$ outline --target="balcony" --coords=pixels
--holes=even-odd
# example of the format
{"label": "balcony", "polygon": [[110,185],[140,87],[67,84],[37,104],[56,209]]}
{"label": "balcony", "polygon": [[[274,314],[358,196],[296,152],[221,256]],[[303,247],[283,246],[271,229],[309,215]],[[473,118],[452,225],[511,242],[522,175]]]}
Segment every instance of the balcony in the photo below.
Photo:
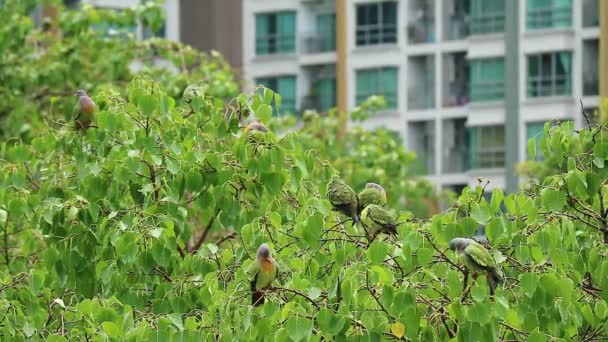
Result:
{"label": "balcony", "polygon": [[436,42],[435,23],[434,13],[435,5],[434,0],[413,0],[409,2],[409,8],[410,18],[408,24],[408,41],[410,44],[431,43]]}
{"label": "balcony", "polygon": [[471,0],[471,10],[470,29],[471,35],[481,35],[504,32],[505,26],[505,0]]}
{"label": "balcony", "polygon": [[442,129],[443,147],[442,168],[443,173],[460,173],[465,172],[468,168],[468,154],[469,150],[468,141],[468,131],[466,125],[466,119],[463,118],[459,119],[444,120]]}
{"label": "balcony", "polygon": [[448,53],[443,55],[443,74],[445,77],[443,88],[443,106],[448,107],[461,106],[466,105],[469,101],[469,67],[465,52],[456,52],[454,53]]}
{"label": "balcony", "polygon": [[308,54],[321,53],[328,52],[332,52],[336,50],[336,41],[335,36],[321,35],[315,33],[313,34],[304,35],[302,39],[302,45],[303,53]]}
{"label": "balcony", "polygon": [[435,159],[434,155],[435,143],[434,139],[435,133],[435,122],[428,120],[430,121],[412,122],[408,124],[409,148],[417,154],[417,162],[415,165],[415,172],[421,175],[434,174],[434,165]]}
{"label": "balcony", "polygon": [[444,0],[444,13],[443,17],[444,29],[443,36],[445,40],[458,40],[465,39],[469,34],[469,10],[468,1],[458,0]]}
{"label": "balcony", "polygon": [[408,61],[408,109],[429,109],[435,107],[435,80],[434,63],[435,59],[433,55],[426,56],[422,56],[410,57]]}
{"label": "balcony", "polygon": [[599,51],[599,41],[595,39],[593,40],[587,40],[583,41],[583,95],[590,96],[599,95],[599,73],[598,69]]}
{"label": "balcony", "polygon": [[599,4],[598,0],[583,0],[583,18],[582,16],[583,22],[583,27],[599,27]]}

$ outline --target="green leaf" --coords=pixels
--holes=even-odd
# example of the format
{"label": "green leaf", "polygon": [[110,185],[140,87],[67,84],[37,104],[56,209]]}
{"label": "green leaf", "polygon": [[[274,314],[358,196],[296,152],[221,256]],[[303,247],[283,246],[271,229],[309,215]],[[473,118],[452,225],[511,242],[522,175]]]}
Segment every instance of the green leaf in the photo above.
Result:
{"label": "green leaf", "polygon": [[527,146],[528,156],[529,160],[535,160],[536,156],[536,138],[533,137],[533,138],[528,139]]}
{"label": "green leaf", "polygon": [[288,334],[292,341],[297,342],[304,340],[308,340],[311,336],[313,325],[312,321],[306,318],[299,317],[295,316],[290,316],[287,321],[286,327]]}
{"label": "green leaf", "polygon": [[159,102],[157,98],[151,95],[144,95],[139,98],[138,102],[138,106],[142,109],[143,114],[148,117],[151,117],[158,108],[159,104]]}
{"label": "green leaf", "polygon": [[388,252],[388,246],[383,242],[378,239],[375,239],[367,250],[367,256],[369,261],[373,264],[382,264],[384,261]]}
{"label": "green leaf", "polygon": [[547,210],[558,211],[562,209],[566,203],[566,195],[562,191],[556,190],[546,189],[541,190],[541,197],[543,205]]}
{"label": "green leaf", "polygon": [[486,203],[482,202],[483,203],[473,203],[472,207],[471,216],[478,223],[484,225],[488,223],[491,217],[491,213]]}
{"label": "green leaf", "polygon": [[182,331],[184,330],[183,321],[181,314],[175,313],[171,313],[173,314],[168,314],[167,316],[172,323],[180,330],[178,331]]}
{"label": "green leaf", "polygon": [[33,294],[37,294],[44,284],[45,278],[45,272],[36,269],[32,269],[30,272],[29,281],[30,288]]}
{"label": "green leaf", "polygon": [[497,187],[498,188],[494,188],[492,192],[491,205],[492,210],[496,212],[500,210],[500,206],[504,197],[504,193],[503,193],[502,189]]}
{"label": "green leaf", "polygon": [[325,308],[321,308],[317,315],[317,323],[321,331],[326,335],[331,337],[332,336],[338,335],[343,328],[345,323],[346,323],[346,319],[337,315],[332,311]]}
{"label": "green leaf", "polygon": [[266,104],[261,104],[256,112],[256,116],[259,120],[263,122],[269,122],[272,116],[272,111],[273,111],[271,106]]}
{"label": "green leaf", "polygon": [[540,280],[538,275],[534,273],[525,273],[521,275],[520,274],[519,280],[520,278],[520,285],[523,290],[525,294],[528,298],[532,298],[535,292]]}
{"label": "green leaf", "polygon": [[547,337],[537,329],[536,330],[529,334],[527,340],[529,342],[545,342],[547,341]]}
{"label": "green leaf", "polygon": [[112,322],[108,321],[101,323],[101,326],[103,330],[109,337],[114,338],[120,339],[121,338],[123,333],[119,326]]}

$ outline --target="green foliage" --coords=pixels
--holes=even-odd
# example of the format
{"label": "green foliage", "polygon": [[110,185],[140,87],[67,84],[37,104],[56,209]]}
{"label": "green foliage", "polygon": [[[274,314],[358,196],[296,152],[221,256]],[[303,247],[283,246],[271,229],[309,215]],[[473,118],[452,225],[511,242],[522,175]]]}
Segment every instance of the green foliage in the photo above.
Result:
{"label": "green foliage", "polygon": [[[0,333],[2,340],[112,340],[200,341],[205,340],[379,340],[383,339],[485,341],[508,340],[557,341],[608,339],[608,259],[606,253],[607,177],[603,162],[608,156],[600,144],[608,138],[605,125],[573,132],[571,126],[547,127],[541,148],[547,157],[565,168],[535,184],[533,190],[505,195],[496,189],[489,204],[483,197],[484,187],[466,188],[448,210],[422,220],[425,203],[418,198],[432,195],[431,185],[410,178],[413,155],[403,151],[387,130],[367,131],[354,126],[343,139],[336,139],[338,121],[334,113],[324,116],[307,112],[302,127],[296,127],[291,117],[264,121],[270,132],[240,130],[251,113],[265,117],[276,95],[267,90],[250,94],[232,94],[232,75],[217,58],[204,59],[193,74],[146,69],[127,83],[95,88],[91,93],[100,107],[94,126],[82,134],[57,124],[34,124],[29,139],[3,141],[0,146]],[[416,214],[400,212],[398,234],[368,239],[359,227],[340,223],[325,196],[327,182],[336,170],[357,192],[370,180],[386,187],[390,209],[409,209]],[[486,225],[492,257],[504,271],[505,282],[491,299],[486,281],[470,281],[470,295],[463,298],[463,274],[456,257],[446,249],[451,238],[472,235],[480,223]],[[270,244],[280,272],[275,288],[265,291],[266,303],[258,308],[251,307],[250,273],[256,249],[263,242]],[[26,109],[24,97],[14,96],[12,111],[49,110],[51,103],[48,99]],[[55,102],[71,108],[74,98],[60,96]],[[183,100],[179,97],[188,84],[198,87]],[[201,80],[189,82],[198,71],[207,76]],[[19,130],[7,130],[4,134],[19,134]],[[32,90],[43,89],[24,81]],[[12,122],[10,114],[2,123]]]}

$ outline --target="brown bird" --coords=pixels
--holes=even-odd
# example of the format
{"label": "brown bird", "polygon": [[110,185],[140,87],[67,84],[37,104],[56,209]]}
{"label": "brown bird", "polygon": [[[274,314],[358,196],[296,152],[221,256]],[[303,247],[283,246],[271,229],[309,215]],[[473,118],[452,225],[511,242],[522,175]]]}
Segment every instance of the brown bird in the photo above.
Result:
{"label": "brown bird", "polygon": [[74,109],[74,115],[75,129],[83,131],[90,127],[93,121],[94,117],[97,107],[94,101],[88,96],[84,90],[78,90],[75,95],[79,97],[79,100]]}

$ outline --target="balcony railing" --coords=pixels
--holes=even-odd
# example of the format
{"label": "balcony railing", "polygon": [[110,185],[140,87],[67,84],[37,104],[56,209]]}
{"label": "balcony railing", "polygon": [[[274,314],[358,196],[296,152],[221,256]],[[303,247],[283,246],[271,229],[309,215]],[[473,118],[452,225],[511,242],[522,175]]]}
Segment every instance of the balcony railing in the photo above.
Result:
{"label": "balcony railing", "polygon": [[470,31],[472,35],[479,35],[495,33],[500,32],[504,32],[505,26],[505,16],[504,12],[498,12],[494,13],[485,13],[480,16],[472,16],[470,26]]}
{"label": "balcony railing", "polygon": [[527,15],[527,27],[530,29],[534,29],[558,27],[564,27],[571,26],[572,16],[572,6],[549,6],[539,8],[529,9]]}
{"label": "balcony railing", "polygon": [[470,90],[472,102],[480,102],[487,101],[500,100],[504,99],[504,81],[492,81],[476,82],[471,84],[471,90]]}
{"label": "balcony railing", "polygon": [[410,91],[408,93],[408,105],[409,109],[427,109],[435,107],[434,100],[434,89],[431,87],[427,87],[425,88],[410,88]]}
{"label": "balcony railing", "polygon": [[434,31],[435,24],[434,20],[423,20],[410,23],[408,26],[408,40],[410,44],[423,43],[430,43],[435,42],[435,29]]}
{"label": "balcony railing", "polygon": [[336,51],[336,41],[335,36],[328,35],[324,34],[310,34],[303,37],[302,42],[303,52],[309,54],[327,52]]}
{"label": "balcony railing", "polygon": [[446,39],[451,40],[456,40],[465,39],[469,34],[469,23],[464,13],[460,14],[451,15],[447,24],[448,26],[445,32]]}
{"label": "balcony railing", "polygon": [[571,94],[571,80],[569,75],[555,75],[557,76],[542,77],[544,76],[532,77],[528,77],[528,96],[531,97],[556,96],[563,95],[567,95]]}
{"label": "balcony railing", "polygon": [[269,34],[264,36],[256,38],[256,55],[263,55],[285,53],[295,53],[295,35],[291,34],[290,35],[276,34]]}
{"label": "balcony railing", "polygon": [[598,95],[599,93],[599,79],[597,73],[591,74],[584,73],[583,76],[583,94],[586,95]]}
{"label": "balcony railing", "polygon": [[483,149],[479,148],[476,154],[475,158],[471,163],[471,168],[476,169],[491,168],[504,167],[505,163],[505,149],[503,145],[502,147],[484,148]]}

